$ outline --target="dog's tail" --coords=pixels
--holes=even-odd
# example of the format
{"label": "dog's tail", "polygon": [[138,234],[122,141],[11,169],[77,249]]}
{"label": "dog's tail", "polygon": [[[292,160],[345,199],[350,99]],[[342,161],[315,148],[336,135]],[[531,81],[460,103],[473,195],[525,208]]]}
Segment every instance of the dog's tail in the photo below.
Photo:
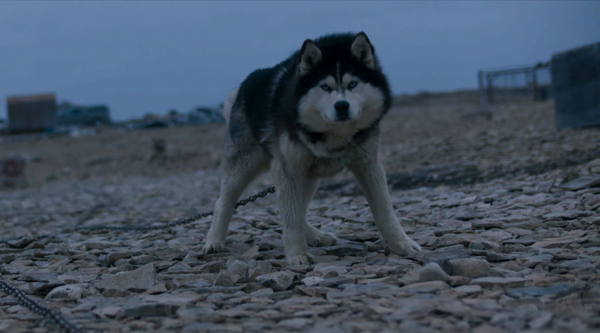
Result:
{"label": "dog's tail", "polygon": [[231,112],[237,98],[237,95],[240,87],[239,86],[232,90],[231,90],[224,102],[223,107],[223,114],[225,119],[228,125],[229,121]]}

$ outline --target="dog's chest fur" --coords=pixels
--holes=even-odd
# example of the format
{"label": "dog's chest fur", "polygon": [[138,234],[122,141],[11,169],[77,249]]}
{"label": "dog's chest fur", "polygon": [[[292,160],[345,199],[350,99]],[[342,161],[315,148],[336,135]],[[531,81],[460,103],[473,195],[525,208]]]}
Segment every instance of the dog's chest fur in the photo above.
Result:
{"label": "dog's chest fur", "polygon": [[314,177],[319,178],[332,176],[342,171],[346,166],[348,159],[346,158],[319,158],[315,157],[309,168],[308,173],[308,177]]}
{"label": "dog's chest fur", "polygon": [[286,161],[288,168],[295,170],[294,174],[301,175],[312,178],[319,178],[328,177],[336,174],[343,170],[348,164],[357,157],[359,147],[351,145],[346,146],[330,156],[317,156],[312,149],[303,142],[289,140],[289,136],[283,135],[279,141],[279,150]]}

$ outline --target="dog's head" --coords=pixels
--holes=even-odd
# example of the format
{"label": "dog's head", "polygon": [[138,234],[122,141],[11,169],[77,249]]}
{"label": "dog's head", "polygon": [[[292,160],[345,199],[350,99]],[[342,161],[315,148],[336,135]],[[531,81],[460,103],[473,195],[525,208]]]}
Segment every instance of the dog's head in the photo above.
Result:
{"label": "dog's head", "polygon": [[390,96],[389,85],[385,76],[381,70],[373,47],[365,33],[330,35],[322,37],[314,41],[305,40],[297,58],[298,91],[300,98],[298,105],[298,119],[301,124],[314,131],[328,131],[340,127],[351,126],[359,129],[368,127],[380,119],[390,107]]}

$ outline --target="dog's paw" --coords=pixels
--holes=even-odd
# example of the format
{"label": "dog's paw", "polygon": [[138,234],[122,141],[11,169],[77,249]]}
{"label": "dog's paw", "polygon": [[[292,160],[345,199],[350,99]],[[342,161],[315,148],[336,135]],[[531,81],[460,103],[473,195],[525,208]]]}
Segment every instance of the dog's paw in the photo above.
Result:
{"label": "dog's paw", "polygon": [[207,239],[206,243],[203,248],[202,253],[205,254],[209,254],[213,253],[222,252],[224,249],[224,245],[216,241],[208,241]]}
{"label": "dog's paw", "polygon": [[326,246],[330,246],[335,245],[337,240],[335,236],[331,234],[326,232],[320,231],[317,229],[315,229],[315,232],[309,232],[307,235],[307,244],[311,246],[317,246],[315,247]]}
{"label": "dog's paw", "polygon": [[389,242],[387,244],[391,251],[399,255],[404,256],[417,251],[421,251],[421,248],[415,241],[408,237],[395,241]]}
{"label": "dog's paw", "polygon": [[296,255],[292,256],[288,256],[287,259],[288,264],[291,265],[310,264],[309,260],[307,255]]}

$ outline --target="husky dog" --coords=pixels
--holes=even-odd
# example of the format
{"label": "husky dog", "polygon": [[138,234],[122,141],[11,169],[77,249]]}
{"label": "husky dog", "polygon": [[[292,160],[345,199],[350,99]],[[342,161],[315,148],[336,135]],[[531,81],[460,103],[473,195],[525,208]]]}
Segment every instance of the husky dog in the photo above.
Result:
{"label": "husky dog", "polygon": [[224,112],[229,132],[225,139],[220,196],[215,205],[214,217],[206,238],[203,253],[217,252],[224,248],[229,223],[237,200],[250,181],[269,168],[276,187],[282,222],[285,254],[289,264],[308,264],[307,246],[329,246],[335,243],[336,237],[307,224],[307,210],[320,178],[334,175],[345,168],[350,170],[364,191],[374,217],[375,223],[391,250],[401,256],[420,249],[419,245],[406,235],[391,205],[384,169],[378,158],[379,134],[379,122],[391,107],[391,95],[388,81],[381,69],[373,47],[365,32],[355,34],[335,34],[323,36],[315,40],[306,39],[300,50],[274,67],[254,71],[235,89],[231,92],[224,103]]}

